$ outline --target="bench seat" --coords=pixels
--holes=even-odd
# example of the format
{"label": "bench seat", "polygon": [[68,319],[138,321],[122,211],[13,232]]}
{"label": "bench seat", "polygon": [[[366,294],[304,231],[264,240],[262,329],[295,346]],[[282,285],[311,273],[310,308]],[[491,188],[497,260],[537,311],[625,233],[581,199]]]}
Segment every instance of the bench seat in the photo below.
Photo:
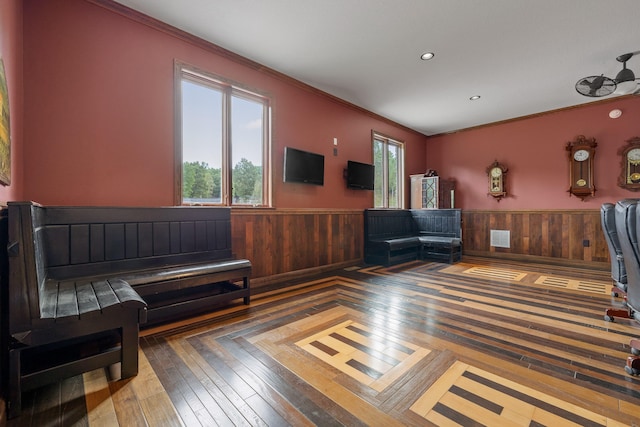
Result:
{"label": "bench seat", "polygon": [[369,251],[365,262],[387,265],[414,260],[416,259],[419,253],[419,249],[421,244],[417,236],[408,236],[406,237],[385,238],[377,239],[373,239],[368,242]]}
{"label": "bench seat", "polygon": [[[234,299],[242,298],[245,305],[250,303],[249,277],[251,273],[252,265],[250,261],[245,259],[229,259],[214,262],[179,266],[157,269],[144,270],[129,274],[125,273],[120,277],[132,285],[133,289],[149,304],[147,312],[147,324],[152,324],[169,319],[184,317],[185,314],[209,311],[218,305]],[[242,285],[237,285],[233,283],[235,279],[242,279]]]}
{"label": "bench seat", "polygon": [[461,247],[462,243],[460,238],[443,236],[425,236],[423,235],[418,238],[421,244],[420,249],[420,259],[427,260],[446,261],[444,262],[453,263],[460,260],[461,254]]}
{"label": "bench seat", "polygon": [[461,239],[456,237],[436,236],[419,236],[418,239],[421,243],[430,243],[447,245],[456,246],[461,246]]}
{"label": "bench seat", "polygon": [[380,245],[384,246],[390,250],[398,250],[408,248],[415,248],[419,246],[420,242],[419,237],[415,236],[408,237],[403,237],[384,239],[374,239],[370,241],[371,245]]}
{"label": "bench seat", "polygon": [[[146,288],[154,290],[150,293],[157,293],[179,289],[185,287],[180,285],[181,281],[197,277],[202,279],[203,284],[210,283],[212,276],[219,281],[227,280],[239,277],[246,273],[250,273],[252,266],[250,261],[245,259],[230,259],[206,263],[190,264],[165,268],[136,271],[129,274],[123,273],[120,277],[135,288],[140,295],[146,295],[151,292],[144,292]],[[227,278],[224,273],[229,273]],[[164,285],[156,285],[161,282]]]}
{"label": "bench seat", "polygon": [[40,320],[44,323],[51,321],[59,323],[85,319],[104,314],[107,315],[111,311],[127,308],[146,308],[146,303],[128,283],[120,279],[111,279],[88,282],[81,281],[75,282],[61,282],[53,280],[46,280],[40,295]]}

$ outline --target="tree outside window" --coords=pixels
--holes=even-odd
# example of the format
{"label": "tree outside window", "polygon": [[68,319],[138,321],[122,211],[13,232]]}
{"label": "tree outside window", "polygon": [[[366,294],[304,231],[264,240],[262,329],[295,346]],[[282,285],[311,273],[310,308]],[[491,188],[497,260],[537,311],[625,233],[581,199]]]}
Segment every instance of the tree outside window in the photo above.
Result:
{"label": "tree outside window", "polygon": [[374,206],[385,208],[403,208],[403,194],[404,156],[403,143],[384,136],[379,134],[374,133],[373,138],[373,147],[375,171],[374,190]]}

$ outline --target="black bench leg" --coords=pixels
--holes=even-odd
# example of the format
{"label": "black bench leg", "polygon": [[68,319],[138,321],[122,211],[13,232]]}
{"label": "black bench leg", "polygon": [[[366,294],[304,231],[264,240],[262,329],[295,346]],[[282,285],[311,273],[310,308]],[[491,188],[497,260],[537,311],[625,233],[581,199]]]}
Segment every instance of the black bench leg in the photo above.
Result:
{"label": "black bench leg", "polygon": [[121,379],[125,379],[137,375],[138,371],[138,358],[139,338],[138,315],[137,310],[126,317],[128,317],[127,321],[123,324],[122,331],[122,337],[121,350],[122,354],[121,363]]}
{"label": "black bench leg", "polygon": [[[249,282],[249,277],[244,277],[243,280],[243,287],[248,290],[250,285]],[[247,296],[243,298],[243,301],[245,305],[249,305],[250,303],[250,296]]]}
{"label": "black bench leg", "polygon": [[19,416],[21,412],[21,349],[9,349],[9,384],[7,408],[7,418],[13,418]]}

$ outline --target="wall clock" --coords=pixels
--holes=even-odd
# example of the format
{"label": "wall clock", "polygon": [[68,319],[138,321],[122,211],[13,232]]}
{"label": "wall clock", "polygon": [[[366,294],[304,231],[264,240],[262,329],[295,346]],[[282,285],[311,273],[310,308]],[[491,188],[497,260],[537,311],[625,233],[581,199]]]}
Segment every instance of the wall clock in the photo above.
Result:
{"label": "wall clock", "polygon": [[566,150],[568,151],[570,184],[568,192],[578,197],[582,200],[589,196],[593,196],[596,190],[594,182],[594,160],[596,143],[594,138],[587,138],[580,134],[576,139],[567,143]]}
{"label": "wall clock", "polygon": [[640,137],[635,137],[626,141],[627,143],[618,152],[621,156],[621,174],[618,180],[618,185],[623,188],[633,191],[640,191]]}
{"label": "wall clock", "polygon": [[488,177],[489,190],[488,195],[495,197],[499,203],[501,198],[506,197],[506,178],[505,176],[508,170],[507,167],[499,163],[497,160],[491,164],[486,170]]}

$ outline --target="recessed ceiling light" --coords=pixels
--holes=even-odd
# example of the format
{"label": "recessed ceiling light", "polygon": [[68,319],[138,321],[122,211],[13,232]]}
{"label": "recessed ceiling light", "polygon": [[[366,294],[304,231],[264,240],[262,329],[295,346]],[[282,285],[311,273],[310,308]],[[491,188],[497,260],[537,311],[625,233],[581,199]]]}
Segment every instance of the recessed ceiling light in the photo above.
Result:
{"label": "recessed ceiling light", "polygon": [[475,96],[471,96],[469,99],[473,101],[473,100],[477,100],[481,98],[481,96],[479,95],[473,95]]}
{"label": "recessed ceiling light", "polygon": [[424,60],[429,60],[433,58],[434,57],[434,53],[430,52],[426,52],[421,55],[421,59]]}

